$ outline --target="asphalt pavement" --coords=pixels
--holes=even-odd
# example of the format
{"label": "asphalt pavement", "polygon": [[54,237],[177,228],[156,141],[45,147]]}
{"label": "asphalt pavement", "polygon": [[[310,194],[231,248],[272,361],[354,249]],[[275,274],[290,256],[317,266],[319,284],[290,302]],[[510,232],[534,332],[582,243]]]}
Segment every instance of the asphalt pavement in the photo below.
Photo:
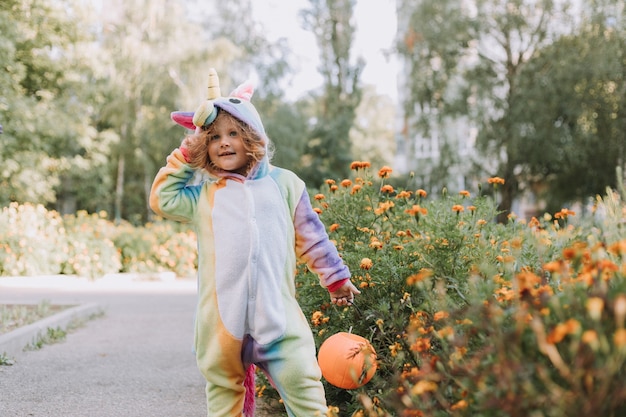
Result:
{"label": "asphalt pavement", "polygon": [[192,351],[196,289],[194,280],[158,279],[147,280],[124,276],[112,276],[94,282],[82,279],[61,276],[33,278],[0,278],[0,304],[38,303],[46,299],[53,304],[82,305],[95,303],[104,314],[69,332],[63,342],[43,346],[40,350],[20,352],[12,366],[0,366],[0,417],[195,417],[206,416],[204,381],[196,366],[195,357]]}

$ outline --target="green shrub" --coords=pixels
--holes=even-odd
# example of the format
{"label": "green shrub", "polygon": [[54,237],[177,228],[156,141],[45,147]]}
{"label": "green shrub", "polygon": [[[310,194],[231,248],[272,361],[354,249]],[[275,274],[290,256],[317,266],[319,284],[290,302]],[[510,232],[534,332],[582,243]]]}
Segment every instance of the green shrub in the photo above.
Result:
{"label": "green shrub", "polygon": [[127,223],[119,226],[114,240],[122,255],[122,272],[157,272],[170,271],[174,272],[180,277],[186,277],[195,276],[195,271],[197,264],[197,243],[195,235],[187,226],[165,220],[159,220],[142,228],[134,227]]}
{"label": "green shrub", "polygon": [[120,253],[114,244],[112,239],[116,231],[115,225],[108,220],[105,212],[90,214],[84,211],[79,211],[76,215],[63,217],[64,225],[68,240],[68,260],[63,266],[62,273],[88,277],[92,279],[98,278],[108,273],[117,273],[121,267]]}
{"label": "green shrub", "polygon": [[[490,197],[473,197],[465,190],[452,194],[445,190],[434,200],[420,190],[394,190],[385,182],[386,169],[374,177],[367,167],[359,166],[355,176],[338,184],[328,181],[328,190],[315,196],[317,208],[362,292],[356,299],[356,307],[338,308],[329,304],[328,293],[319,286],[317,279],[302,266],[298,275],[300,303],[311,322],[318,347],[329,335],[349,330],[369,339],[378,353],[379,368],[373,380],[360,389],[347,391],[326,385],[329,404],[339,407],[339,415],[399,415],[404,416],[471,415],[487,416],[620,415],[623,411],[623,349],[613,342],[620,327],[611,322],[613,301],[623,293],[624,255],[611,254],[605,248],[619,253],[619,232],[623,227],[623,208],[614,193],[597,204],[605,216],[574,224],[575,213],[568,210],[525,223],[512,216],[506,225],[495,223],[496,204]],[[568,333],[561,357],[570,374],[555,366],[552,348],[540,338],[562,330],[563,323],[573,326],[579,322],[580,333]],[[589,318],[587,300],[594,297],[604,300],[605,311],[600,321]],[[595,330],[604,353],[595,352],[580,340],[592,338],[587,330]],[[576,279],[578,271],[595,268],[596,276],[584,285]],[[563,264],[572,268],[567,277],[548,271],[551,266]],[[599,399],[581,405],[590,393]],[[589,258],[596,262],[584,265],[579,260]],[[563,257],[577,249],[575,258]],[[497,188],[499,178],[488,181]],[[608,280],[606,266],[612,271]]]}
{"label": "green shrub", "polygon": [[159,220],[144,227],[136,227],[126,222],[116,225],[109,220],[106,212],[90,214],[84,211],[61,217],[56,211],[50,211],[39,205],[13,203],[8,207],[3,208],[0,214],[0,276],[28,276],[62,274],[76,275],[96,279],[106,274],[122,272],[148,273],[170,271],[181,277],[194,276],[197,263],[196,237],[187,226],[164,220]]}
{"label": "green shrub", "polygon": [[23,204],[11,203],[8,207],[4,207],[0,213],[0,275],[20,276],[29,275],[57,274],[61,272],[62,266],[69,259],[68,246],[68,239],[63,226],[63,220],[55,211],[47,211],[42,205]]}

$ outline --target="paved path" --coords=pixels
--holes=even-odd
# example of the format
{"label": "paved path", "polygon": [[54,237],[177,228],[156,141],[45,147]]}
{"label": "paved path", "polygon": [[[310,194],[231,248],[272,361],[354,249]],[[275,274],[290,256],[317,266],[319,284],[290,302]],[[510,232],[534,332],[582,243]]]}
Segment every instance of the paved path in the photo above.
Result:
{"label": "paved path", "polygon": [[193,318],[195,306],[195,285],[192,281],[178,282],[130,282],[113,278],[95,284],[70,278],[61,278],[47,280],[40,279],[18,282],[14,279],[0,279],[0,303],[40,302],[45,299],[55,303],[71,304],[96,302],[104,308],[105,315],[68,334],[65,341],[20,355],[13,366],[0,366],[0,417],[195,417],[206,416],[204,381],[196,367],[195,358],[191,351],[193,336]]}

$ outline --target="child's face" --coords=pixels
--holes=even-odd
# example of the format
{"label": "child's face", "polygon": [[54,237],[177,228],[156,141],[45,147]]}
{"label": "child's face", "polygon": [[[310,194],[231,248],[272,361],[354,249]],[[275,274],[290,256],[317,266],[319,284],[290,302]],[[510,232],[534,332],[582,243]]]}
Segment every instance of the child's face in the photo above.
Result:
{"label": "child's face", "polygon": [[237,173],[245,176],[248,165],[249,157],[244,146],[241,129],[235,122],[229,119],[218,118],[214,123],[213,132],[208,138],[208,152],[210,160],[219,168],[223,170]]}

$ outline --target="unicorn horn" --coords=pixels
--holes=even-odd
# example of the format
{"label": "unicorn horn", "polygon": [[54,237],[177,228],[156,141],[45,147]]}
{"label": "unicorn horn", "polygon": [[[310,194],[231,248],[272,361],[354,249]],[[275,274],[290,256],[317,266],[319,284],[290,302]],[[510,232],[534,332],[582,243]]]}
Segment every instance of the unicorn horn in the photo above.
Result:
{"label": "unicorn horn", "polygon": [[195,112],[192,121],[195,126],[202,127],[213,113],[214,109],[213,101],[221,96],[221,92],[219,84],[219,78],[215,69],[210,67],[209,71],[207,101],[201,104]]}
{"label": "unicorn horn", "polygon": [[208,97],[207,95],[208,100],[213,100],[217,98],[221,97],[221,92],[219,84],[219,78],[217,73],[214,68],[209,68],[208,89]]}

